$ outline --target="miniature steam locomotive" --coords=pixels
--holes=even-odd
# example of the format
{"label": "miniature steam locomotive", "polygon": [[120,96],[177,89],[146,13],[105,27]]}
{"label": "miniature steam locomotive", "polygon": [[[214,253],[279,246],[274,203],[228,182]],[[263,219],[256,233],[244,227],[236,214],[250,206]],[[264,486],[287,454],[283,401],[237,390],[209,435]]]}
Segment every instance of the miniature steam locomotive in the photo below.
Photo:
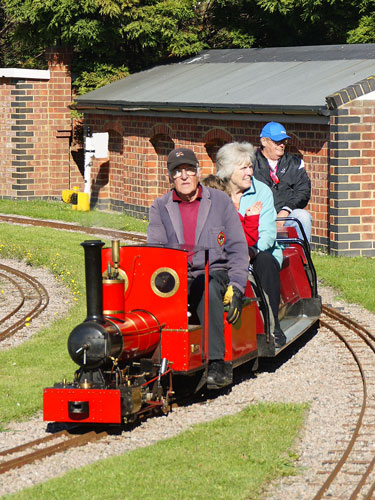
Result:
{"label": "miniature steam locomotive", "polygon": [[[87,309],[87,317],[84,322],[74,328],[68,339],[68,351],[73,361],[79,366],[71,383],[64,381],[44,390],[44,421],[60,422],[119,424],[135,420],[141,414],[157,408],[166,414],[176,393],[188,392],[193,393],[205,387],[207,377],[208,355],[208,328],[200,325],[194,313],[189,310],[188,283],[188,252],[182,249],[151,246],[120,246],[118,241],[114,241],[111,248],[103,248],[104,243],[94,240],[84,241]],[[284,260],[281,272],[281,297],[279,315],[282,328],[287,338],[287,345],[276,349],[272,333],[271,316],[266,298],[250,266],[248,284],[245,293],[241,319],[234,325],[225,322],[225,363],[232,369],[247,362],[251,370],[256,370],[259,357],[268,357],[276,355],[317,321],[321,312],[321,300],[317,293],[316,274],[310,255],[308,243],[297,238],[294,228],[285,228],[277,237],[284,246]],[[208,284],[209,265],[206,261],[205,279]],[[208,296],[205,296],[205,310],[209,315]]]}

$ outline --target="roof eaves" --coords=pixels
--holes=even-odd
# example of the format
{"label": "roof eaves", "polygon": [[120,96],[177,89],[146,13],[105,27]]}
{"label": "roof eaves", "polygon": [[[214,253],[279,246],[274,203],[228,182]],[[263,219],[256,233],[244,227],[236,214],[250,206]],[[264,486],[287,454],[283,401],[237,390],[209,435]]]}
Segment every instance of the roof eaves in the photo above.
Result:
{"label": "roof eaves", "polygon": [[326,105],[322,106],[288,105],[274,105],[230,104],[226,105],[209,103],[209,105],[200,103],[165,103],[145,102],[141,103],[121,102],[112,103],[87,101],[82,100],[78,103],[72,103],[71,108],[81,112],[85,111],[92,112],[95,110],[112,112],[117,113],[141,113],[147,111],[166,113],[170,112],[191,113],[226,114],[230,113],[237,114],[265,114],[270,113],[284,115],[316,115],[329,116],[329,111]]}

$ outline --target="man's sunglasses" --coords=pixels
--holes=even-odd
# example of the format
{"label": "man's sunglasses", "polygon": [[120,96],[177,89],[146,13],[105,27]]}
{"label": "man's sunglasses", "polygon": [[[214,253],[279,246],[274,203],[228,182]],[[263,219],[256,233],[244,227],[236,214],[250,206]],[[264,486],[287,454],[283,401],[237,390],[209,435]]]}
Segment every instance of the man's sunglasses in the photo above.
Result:
{"label": "man's sunglasses", "polygon": [[174,179],[178,178],[182,176],[182,172],[185,171],[187,176],[195,176],[197,173],[197,168],[192,166],[191,167],[181,168],[177,168],[172,171],[172,175],[173,179]]}
{"label": "man's sunglasses", "polygon": [[272,142],[277,145],[281,145],[282,144],[287,145],[289,141],[287,140],[289,139],[278,140],[280,141],[275,141],[270,138],[267,139],[270,140]]}

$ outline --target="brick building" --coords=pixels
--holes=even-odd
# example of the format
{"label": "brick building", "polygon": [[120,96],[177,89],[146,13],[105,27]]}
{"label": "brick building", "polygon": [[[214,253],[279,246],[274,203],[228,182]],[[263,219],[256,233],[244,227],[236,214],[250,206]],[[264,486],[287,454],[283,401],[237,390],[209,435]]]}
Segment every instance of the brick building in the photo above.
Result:
{"label": "brick building", "polygon": [[[258,144],[260,130],[268,120],[282,121],[293,140],[288,150],[304,158],[312,183],[312,195],[308,208],[313,216],[312,246],[337,255],[375,256],[375,44],[354,45],[206,51],[181,63],[157,67],[131,76],[78,98],[75,107],[84,114],[84,124],[95,134],[109,133],[108,153],[93,159],[90,182],[92,206],[125,212],[140,217],[147,217],[149,207],[155,197],[164,193],[170,187],[165,178],[165,159],[172,147],[191,146],[197,154],[205,175],[215,171],[215,152],[225,142],[246,140]],[[30,199],[60,197],[62,190],[77,185],[83,190],[84,185],[82,161],[75,162],[80,151],[69,152],[71,137],[71,124],[68,106],[71,98],[69,55],[49,53],[49,73],[38,79],[35,75],[5,74],[2,78],[2,126],[0,171],[4,180],[1,186],[0,198]]]}
{"label": "brick building", "polygon": [[62,52],[57,53],[51,50],[47,52],[48,70],[35,70],[6,68],[0,69],[0,90],[1,94],[0,113],[0,171],[1,175],[0,198],[21,199],[30,200],[36,198],[49,199],[56,196],[61,197],[61,191],[69,184],[70,160],[71,114],[69,107],[72,99],[71,90],[71,80],[69,68],[70,54]]}
{"label": "brick building", "polygon": [[282,121],[293,140],[288,150],[303,157],[312,182],[312,195],[308,208],[313,216],[312,247],[322,249],[336,255],[375,255],[375,75],[375,44],[360,45],[221,50],[206,51],[184,62],[155,68],[131,76],[78,98],[76,108],[84,113],[86,123],[94,132],[109,132],[109,157],[95,159],[92,171],[93,201],[99,206],[147,217],[148,209],[154,198],[164,193],[169,188],[164,176],[166,156],[172,148],[182,146],[192,147],[198,156],[204,175],[215,171],[215,153],[222,144],[231,141],[248,141],[258,144],[260,130],[268,120]]}

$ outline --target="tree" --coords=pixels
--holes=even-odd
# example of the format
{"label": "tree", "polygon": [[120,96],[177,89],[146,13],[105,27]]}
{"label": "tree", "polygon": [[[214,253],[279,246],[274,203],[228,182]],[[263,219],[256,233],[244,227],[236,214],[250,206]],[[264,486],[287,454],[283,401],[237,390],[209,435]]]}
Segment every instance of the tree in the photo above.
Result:
{"label": "tree", "polygon": [[14,64],[41,67],[44,63],[42,55],[46,47],[55,46],[67,47],[74,50],[72,72],[78,75],[79,93],[101,85],[135,71],[196,54],[204,48],[240,48],[374,42],[375,36],[375,0],[3,0],[0,4],[0,31],[0,56],[6,65]]}
{"label": "tree", "polygon": [[207,8],[205,14],[209,28],[206,34],[206,43],[217,48],[230,47],[270,47],[331,44],[348,43],[348,32],[358,25],[361,15],[360,7],[367,3],[373,3],[374,0],[216,0],[206,2]]}
{"label": "tree", "polygon": [[169,58],[180,57],[197,53],[203,48],[204,44],[199,37],[200,28],[199,19],[194,9],[194,2],[190,0],[63,0],[3,0],[7,15],[14,25],[13,36],[23,47],[35,47],[35,57],[39,52],[40,44],[45,47],[56,46],[73,48],[74,54],[72,71],[78,74],[96,72],[98,66],[107,67],[111,74],[119,67],[127,67],[132,71],[143,69]]}

